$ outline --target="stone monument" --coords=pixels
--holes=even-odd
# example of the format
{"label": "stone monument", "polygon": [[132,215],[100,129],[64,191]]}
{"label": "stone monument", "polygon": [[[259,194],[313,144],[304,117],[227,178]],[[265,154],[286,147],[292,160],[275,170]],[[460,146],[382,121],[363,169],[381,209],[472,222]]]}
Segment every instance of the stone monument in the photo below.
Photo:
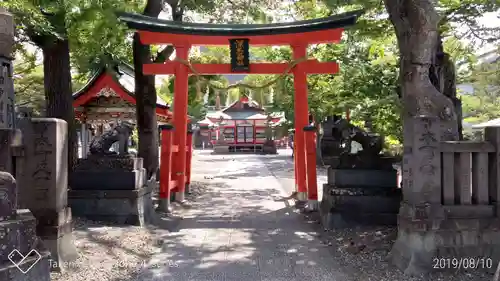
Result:
{"label": "stone monument", "polygon": [[[346,119],[337,119],[332,128],[332,138],[338,140],[343,150],[338,157],[332,157],[328,171],[328,182],[323,187],[323,198],[320,205],[320,213],[324,227],[328,229],[340,227],[347,227],[358,224],[372,224],[393,225],[397,224],[397,216],[399,209],[401,197],[401,192],[397,183],[397,172],[392,166],[393,158],[385,157],[381,154],[383,142],[381,137],[363,130],[351,124]],[[355,154],[351,153],[351,141],[357,141],[364,148]]]}
{"label": "stone monument", "polygon": [[[480,185],[476,177],[470,175],[471,171],[479,170],[478,162],[470,161],[452,164],[457,171],[450,176],[455,178],[452,187],[460,192],[471,194],[470,181],[479,188],[486,188],[490,192],[483,204],[478,204],[473,201],[461,203],[462,197],[450,204],[444,201],[446,181],[445,177],[449,162],[445,162],[445,154],[441,150],[442,142],[448,140],[444,129],[451,126],[445,122],[453,122],[433,116],[416,116],[405,119],[405,132],[410,136],[405,143],[405,152],[403,166],[403,186],[404,200],[401,205],[398,221],[398,236],[391,252],[391,259],[396,266],[408,274],[415,275],[438,270],[467,270],[462,265],[449,266],[436,264],[441,261],[454,260],[458,262],[468,262],[468,269],[495,272],[500,260],[500,210],[499,206],[500,194],[500,127],[487,127],[485,131],[485,141],[494,147],[494,152],[487,154],[488,162],[484,170],[489,172]],[[459,144],[474,144],[474,142],[452,141]],[[467,151],[480,151],[468,149]]]}
{"label": "stone monument", "polygon": [[37,234],[49,249],[51,253],[51,263],[53,270],[65,269],[59,265],[65,265],[76,259],[78,255],[75,247],[72,231],[72,212],[68,205],[68,146],[67,142],[68,128],[66,121],[54,118],[24,118],[18,121],[22,134],[22,145],[20,154],[17,159],[18,168],[15,173],[19,183],[19,202],[21,207],[30,209],[37,220]]}
{"label": "stone monument", "polygon": [[[79,159],[71,176],[70,183],[69,200],[75,216],[96,220],[112,222],[122,224],[142,225],[147,221],[151,219],[154,212],[151,194],[155,185],[155,179],[148,180],[146,170],[143,166],[143,160],[127,153],[127,142],[133,130],[132,125],[126,122],[122,122],[102,135],[93,139],[90,146],[90,155],[85,159]],[[115,142],[119,142],[119,153],[108,151]]]}
{"label": "stone monument", "polygon": [[14,29],[12,16],[0,7],[0,129],[0,280],[5,281],[50,281],[49,253],[36,235],[36,219],[28,209],[18,209],[17,190],[17,184],[12,174],[14,173],[13,146],[18,144],[16,138],[17,132],[14,128],[14,112],[13,108],[14,98],[14,93],[12,77],[12,60],[11,56],[13,43]]}

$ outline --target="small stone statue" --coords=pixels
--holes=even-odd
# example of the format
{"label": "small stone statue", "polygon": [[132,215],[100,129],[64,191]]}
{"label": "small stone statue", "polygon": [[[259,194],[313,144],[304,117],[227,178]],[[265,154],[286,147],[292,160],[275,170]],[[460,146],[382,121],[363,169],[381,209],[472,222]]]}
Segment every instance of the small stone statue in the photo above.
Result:
{"label": "small stone statue", "polygon": [[128,154],[128,139],[132,134],[133,130],[133,126],[130,122],[122,121],[122,122],[108,131],[99,136],[94,137],[91,142],[90,147],[90,155],[113,155],[119,154],[109,150],[115,142],[119,142],[119,153],[121,155]]}
{"label": "small stone statue", "polygon": [[[383,148],[383,139],[382,137],[366,131],[350,123],[345,119],[338,119],[334,124],[332,131],[332,137],[336,139],[340,140],[343,150],[339,157],[334,160],[332,164],[332,168],[343,169],[367,169],[388,170],[393,169],[391,159],[380,154]],[[351,153],[351,149],[353,140],[362,146],[362,150],[355,153]]]}

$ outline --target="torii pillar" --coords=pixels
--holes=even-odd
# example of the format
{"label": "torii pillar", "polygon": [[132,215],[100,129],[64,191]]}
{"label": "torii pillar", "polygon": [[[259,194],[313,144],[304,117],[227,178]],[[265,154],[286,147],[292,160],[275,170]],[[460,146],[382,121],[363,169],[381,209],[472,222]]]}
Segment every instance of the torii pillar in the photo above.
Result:
{"label": "torii pillar", "polygon": [[[303,63],[299,63],[293,68],[295,96],[294,98],[295,124],[295,156],[296,182],[296,189],[299,201],[307,201],[307,182],[306,169],[307,165],[311,165],[311,163],[306,163],[305,137],[303,128],[308,125],[309,114],[308,109],[308,94],[307,75],[305,71]],[[307,44],[298,44],[292,45],[293,55],[293,59],[296,60],[303,58],[307,56]]]}
{"label": "torii pillar", "polygon": [[[188,101],[188,77],[189,73],[188,66],[177,62],[175,70],[174,99],[174,107],[173,116],[174,132],[173,137],[174,143],[178,148],[173,163],[172,176],[172,180],[176,181],[177,185],[174,190],[175,194],[175,200],[181,203],[185,202],[186,176],[186,160],[187,156],[186,154],[188,115],[187,107]],[[184,44],[182,45],[174,45],[176,52],[176,58],[187,61],[190,48],[190,44]]]}

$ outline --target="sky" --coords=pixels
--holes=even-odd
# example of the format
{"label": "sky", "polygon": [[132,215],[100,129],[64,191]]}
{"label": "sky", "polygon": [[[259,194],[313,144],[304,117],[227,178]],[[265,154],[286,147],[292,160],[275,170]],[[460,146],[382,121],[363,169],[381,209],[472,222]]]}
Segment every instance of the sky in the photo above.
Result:
{"label": "sky", "polygon": [[[484,26],[485,27],[489,28],[496,27],[500,27],[500,11],[496,11],[498,12],[485,13],[483,17],[479,19],[478,20],[479,24]],[[476,44],[477,48],[477,55],[485,53],[494,49],[498,47],[497,45],[489,44],[485,44],[484,46],[480,46]],[[464,31],[467,29],[466,28],[458,26],[457,28]],[[469,43],[469,44],[473,44],[470,40],[464,39],[462,40]]]}

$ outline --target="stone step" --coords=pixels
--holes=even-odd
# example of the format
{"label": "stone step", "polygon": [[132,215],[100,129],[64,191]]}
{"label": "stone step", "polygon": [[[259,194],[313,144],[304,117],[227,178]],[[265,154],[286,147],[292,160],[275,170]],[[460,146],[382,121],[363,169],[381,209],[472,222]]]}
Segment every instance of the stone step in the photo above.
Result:
{"label": "stone step", "polygon": [[[21,256],[12,256],[13,261],[18,262],[17,266],[9,260],[0,263],[0,280],[5,281],[50,281],[50,268],[51,266],[49,260],[50,253],[49,251],[37,248],[30,256],[23,260]],[[18,252],[24,255],[28,254],[31,250]]]}
{"label": "stone step", "polygon": [[0,264],[3,262],[8,261],[8,256],[12,251],[17,250],[23,253],[29,252],[33,247],[37,239],[36,232],[36,218],[26,209],[22,209],[16,211],[16,219],[13,219],[0,222]]}
{"label": "stone step", "polygon": [[349,212],[356,213],[393,213],[397,214],[399,211],[400,203],[400,199],[397,197],[375,196],[331,196],[327,199],[332,210]]}
{"label": "stone step", "polygon": [[371,186],[345,186],[339,187],[328,184],[324,184],[323,189],[323,194],[335,195],[358,196],[386,196],[393,197],[391,196],[402,197],[402,189],[393,187]]}

